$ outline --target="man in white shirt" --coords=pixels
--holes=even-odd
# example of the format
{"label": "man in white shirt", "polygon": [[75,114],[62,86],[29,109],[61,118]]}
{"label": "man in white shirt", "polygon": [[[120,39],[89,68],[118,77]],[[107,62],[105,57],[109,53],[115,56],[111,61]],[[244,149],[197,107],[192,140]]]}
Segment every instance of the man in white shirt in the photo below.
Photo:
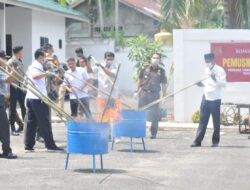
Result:
{"label": "man in white shirt", "polygon": [[[34,152],[35,138],[38,125],[39,127],[39,131],[44,139],[45,145],[48,150],[57,151],[62,151],[64,150],[56,146],[53,136],[50,117],[49,112],[49,106],[46,104],[38,97],[29,90],[28,89],[26,98],[27,100],[27,106],[28,110],[27,115],[27,127],[25,133],[25,150],[30,152]],[[45,55],[41,48],[35,51],[35,60],[29,68],[27,73],[28,77],[39,91],[45,96],[47,96],[46,83],[45,78],[50,76],[50,72],[43,72],[43,65],[45,61]]]}
{"label": "man in white shirt", "polygon": [[76,66],[76,62],[74,58],[69,58],[67,61],[69,69],[65,74],[64,79],[64,84],[66,88],[70,93],[70,98],[71,116],[73,117],[77,117],[78,115],[77,111],[79,106],[82,106],[83,111],[87,119],[88,118],[92,118],[89,104],[88,91],[87,82],[89,82],[90,78],[87,72],[84,68]]}
{"label": "man in white shirt", "polygon": [[98,89],[99,89],[98,93],[97,104],[99,116],[99,119],[102,119],[103,122],[111,122],[119,119],[119,113],[121,110],[121,103],[119,89],[115,86],[111,95],[111,98],[109,102],[109,105],[107,105],[106,111],[103,117],[104,118],[101,118],[106,105],[108,100],[108,95],[111,91],[117,72],[118,66],[114,61],[115,56],[114,53],[110,52],[105,52],[104,57],[105,61],[104,62],[100,64],[96,64],[96,67],[93,68],[93,74],[97,76],[98,80]]}
{"label": "man in white shirt", "polygon": [[203,87],[204,87],[204,93],[200,109],[200,119],[199,128],[198,126],[196,137],[191,147],[200,147],[203,139],[205,135],[210,115],[212,115],[213,119],[214,130],[212,138],[212,147],[218,147],[220,139],[220,117],[221,95],[221,91],[224,86],[225,88],[226,82],[226,74],[223,68],[215,64],[214,57],[214,53],[204,54],[204,56],[206,64],[205,75],[209,77],[208,78],[202,82],[197,83],[198,86]]}

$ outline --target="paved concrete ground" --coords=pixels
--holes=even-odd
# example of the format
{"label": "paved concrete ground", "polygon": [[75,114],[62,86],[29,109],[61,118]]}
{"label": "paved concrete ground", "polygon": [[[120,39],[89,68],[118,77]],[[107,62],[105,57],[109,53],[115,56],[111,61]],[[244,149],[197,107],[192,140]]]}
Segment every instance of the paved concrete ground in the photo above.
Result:
{"label": "paved concrete ground", "polygon": [[[195,134],[195,129],[189,128],[177,128],[171,127],[159,132],[159,138],[155,140],[146,139],[147,152],[143,153],[141,144],[135,144],[136,153],[129,153],[128,148],[127,139],[122,139],[124,143],[116,145],[115,150],[104,156],[104,165],[105,169],[102,171],[98,170],[96,174],[92,174],[90,169],[92,165],[90,156],[76,155],[72,155],[69,164],[69,170],[64,170],[65,153],[50,153],[45,150],[43,145],[38,143],[35,148],[36,152],[32,153],[24,153],[23,148],[23,136],[17,137],[12,137],[12,146],[14,151],[19,155],[19,159],[15,160],[10,160],[0,159],[0,190],[10,190],[14,189],[23,190],[58,190],[76,190],[87,189],[118,190],[122,189],[126,190],[130,189],[145,190],[164,190],[168,189],[172,190],[181,189],[203,190],[222,189],[229,190],[231,189],[248,190],[250,186],[250,140],[247,139],[247,135],[240,135],[236,129],[223,129],[221,145],[219,148],[210,148],[211,134],[210,128],[207,134],[203,147],[191,149],[189,146]],[[61,124],[54,124],[53,127],[55,138],[59,146],[66,147],[66,128]],[[101,166],[98,162],[97,167]]]}

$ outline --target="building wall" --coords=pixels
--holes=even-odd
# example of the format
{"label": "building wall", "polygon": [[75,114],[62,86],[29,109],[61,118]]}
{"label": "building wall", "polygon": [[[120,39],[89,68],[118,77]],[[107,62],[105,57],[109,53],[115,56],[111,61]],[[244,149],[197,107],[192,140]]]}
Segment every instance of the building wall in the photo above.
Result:
{"label": "building wall", "polygon": [[0,3],[0,27],[1,25],[0,30],[0,50],[5,50],[5,46],[4,39],[5,41],[4,28],[5,23],[4,21],[5,17],[4,19],[4,13],[3,4]]}
{"label": "building wall", "polygon": [[[146,15],[139,12],[134,9],[127,6],[121,3],[119,5],[119,26],[122,26],[125,33],[125,37],[137,36],[139,34],[144,34],[153,37],[155,33],[159,33],[159,22]],[[67,36],[67,38],[73,38],[82,37],[80,38],[86,37],[90,37],[90,32],[89,26],[88,24],[80,23],[73,23],[68,25]],[[112,13],[109,17],[104,16],[104,27],[111,27],[115,26],[115,16],[114,9]],[[82,4],[76,8],[77,10],[87,12],[87,5],[84,3]],[[96,22],[94,26],[95,27],[100,27],[99,17]],[[95,32],[94,35],[95,37],[99,37],[99,32]],[[110,32],[107,32],[108,35],[110,35]],[[97,14],[98,16],[98,11]]]}
{"label": "building wall", "polygon": [[73,57],[77,58],[75,53],[75,49],[81,47],[83,48],[84,54],[87,58],[90,55],[94,56],[97,60],[103,60],[105,50],[106,51],[110,51],[114,52],[114,47],[115,49],[114,42],[115,41],[106,40],[106,41],[98,39],[93,40],[91,39],[88,39],[84,40],[79,40],[68,42],[66,47],[67,49],[66,53],[66,57]]}
{"label": "building wall", "polygon": [[[43,12],[32,10],[32,55],[36,49],[40,48],[40,37],[45,37],[49,39],[49,43],[53,45],[54,47],[55,54],[58,56],[60,61],[64,62],[65,60],[65,18],[63,17]],[[62,49],[59,49],[59,40],[62,40]]]}
{"label": "building wall", "polygon": [[[250,34],[250,30],[208,30],[174,30],[174,59],[175,63],[174,86],[175,91],[181,89],[194,82],[200,80],[204,77],[204,72],[205,66],[203,56],[206,53],[210,52],[210,42],[250,42],[249,38]],[[174,96],[174,112],[175,120],[179,122],[190,122],[192,115],[195,111],[199,110],[200,103],[203,93],[203,89],[198,87],[194,86]],[[243,103],[249,103],[250,91],[250,87],[249,83],[227,83],[227,87],[223,90],[222,95],[222,102]]]}
{"label": "building wall", "polygon": [[31,52],[32,48],[31,41],[31,10],[19,7],[7,7],[6,10],[6,35],[11,34],[12,36],[12,47],[20,45],[24,47],[24,55],[23,60],[25,67],[26,68],[32,61],[32,56]]}
{"label": "building wall", "polygon": [[4,42],[5,35],[4,34],[4,26],[3,28],[4,24],[4,10],[2,9],[0,9],[0,27],[1,25],[0,30],[0,50],[1,50],[5,49]]}

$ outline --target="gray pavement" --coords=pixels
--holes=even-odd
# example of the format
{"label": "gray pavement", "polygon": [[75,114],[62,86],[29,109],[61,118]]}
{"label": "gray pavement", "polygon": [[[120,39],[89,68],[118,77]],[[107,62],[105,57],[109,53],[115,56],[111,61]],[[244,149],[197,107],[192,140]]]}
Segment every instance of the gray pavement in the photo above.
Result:
{"label": "gray pavement", "polygon": [[[115,150],[104,156],[104,171],[98,170],[96,175],[91,172],[92,160],[91,156],[83,155],[72,155],[70,159],[68,171],[64,171],[65,153],[50,153],[45,150],[43,144],[37,142],[34,153],[24,153],[23,148],[23,136],[11,138],[12,145],[14,152],[18,154],[19,159],[13,160],[0,159],[0,190],[30,190],[82,190],[80,189],[123,190],[133,189],[142,190],[164,190],[168,189],[173,190],[177,189],[208,190],[216,189],[235,190],[248,190],[250,186],[250,140],[247,139],[247,135],[240,135],[236,128],[223,128],[221,146],[217,148],[211,148],[211,129],[209,129],[202,147],[193,149],[189,147],[195,134],[195,128],[181,128],[169,127],[159,132],[159,137],[155,140],[146,139],[146,146],[147,150],[144,154],[141,144],[135,144],[136,151],[133,153],[128,152],[128,139],[122,139],[122,143],[115,146]],[[54,136],[59,146],[66,148],[66,128],[63,124],[55,123],[53,125]],[[96,167],[100,167],[99,161]]]}

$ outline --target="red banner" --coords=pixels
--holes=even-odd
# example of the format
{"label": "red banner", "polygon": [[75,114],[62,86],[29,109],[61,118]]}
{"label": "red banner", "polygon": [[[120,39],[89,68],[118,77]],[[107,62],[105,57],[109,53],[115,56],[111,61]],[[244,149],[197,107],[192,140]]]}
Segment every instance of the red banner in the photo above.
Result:
{"label": "red banner", "polygon": [[227,82],[250,82],[250,43],[211,43],[211,50],[215,55],[215,61],[216,63],[224,68],[227,74]]}

